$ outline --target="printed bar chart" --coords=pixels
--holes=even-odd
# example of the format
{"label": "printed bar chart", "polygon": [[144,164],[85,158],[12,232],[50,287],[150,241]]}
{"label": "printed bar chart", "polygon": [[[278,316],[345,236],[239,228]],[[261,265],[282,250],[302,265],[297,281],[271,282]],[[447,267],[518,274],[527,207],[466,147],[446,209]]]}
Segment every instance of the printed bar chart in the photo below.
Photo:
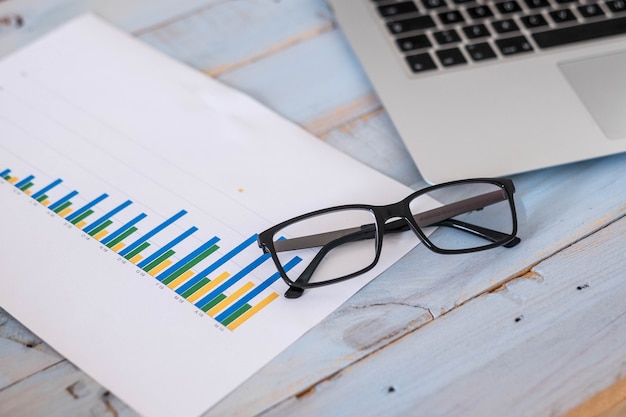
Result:
{"label": "printed bar chart", "polygon": [[37,192],[32,195],[33,199],[37,200],[40,203],[46,206],[47,206],[51,203],[48,200],[48,196],[45,194],[57,186],[62,183],[62,179],[57,179],[48,185],[44,187]]}
{"label": "printed bar chart", "polygon": [[[71,224],[130,262],[222,325],[232,331],[261,311],[280,295],[269,287],[281,277],[278,273],[274,273],[266,279],[259,282],[251,276],[261,265],[269,260],[270,256],[265,253],[242,267],[230,262],[247,249],[253,248],[257,238],[256,233],[230,248],[222,248],[218,244],[221,240],[218,236],[214,236],[193,249],[189,249],[193,236],[199,229],[195,226],[181,228],[182,232],[172,234],[172,228],[180,227],[179,223],[188,212],[181,210],[152,226],[145,225],[151,217],[143,212],[131,213],[138,210],[129,198],[110,208],[103,208],[103,203],[114,198],[105,193],[86,201],[77,190],[64,190],[64,181],[59,178],[38,188],[36,175],[28,174],[21,179],[13,174],[12,169],[6,168],[0,172],[0,179],[4,180]],[[302,260],[295,256],[286,266],[288,270]],[[164,240],[161,236],[168,232],[171,236]],[[204,261],[205,266],[195,270]]]}

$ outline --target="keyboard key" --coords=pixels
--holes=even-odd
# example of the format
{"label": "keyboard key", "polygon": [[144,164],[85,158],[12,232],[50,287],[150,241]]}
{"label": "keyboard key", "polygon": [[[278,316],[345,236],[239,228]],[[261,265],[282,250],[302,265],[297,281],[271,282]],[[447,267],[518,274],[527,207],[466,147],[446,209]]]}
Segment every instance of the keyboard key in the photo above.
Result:
{"label": "keyboard key", "polygon": [[438,16],[443,25],[453,24],[461,22],[464,22],[464,19],[462,15],[459,11],[455,10],[450,11],[438,14]]}
{"label": "keyboard key", "polygon": [[503,14],[507,14],[521,11],[521,8],[517,2],[513,0],[509,0],[507,1],[501,2],[496,4],[496,6],[502,15]]}
{"label": "keyboard key", "polygon": [[547,0],[525,0],[525,2],[529,8],[533,9],[538,8],[543,8],[551,6]]}
{"label": "keyboard key", "polygon": [[452,29],[448,30],[441,31],[433,33],[435,40],[441,45],[459,42],[462,40],[456,31]]}
{"label": "keyboard key", "polygon": [[496,21],[492,22],[492,26],[497,33],[507,33],[517,31],[519,31],[519,28],[517,24],[511,19],[508,19],[504,20]]}
{"label": "keyboard key", "polygon": [[479,25],[474,25],[468,26],[463,28],[463,30],[468,39],[475,39],[481,37],[485,37],[490,36],[490,32],[484,24],[477,24]]}
{"label": "keyboard key", "polygon": [[467,61],[459,49],[455,48],[448,49],[435,51],[441,63],[444,67],[448,67],[462,64],[467,63]]}
{"label": "keyboard key", "polygon": [[467,8],[467,10],[468,14],[470,15],[472,19],[480,19],[490,17],[494,15],[490,8],[488,6],[484,5],[480,5],[478,6]]}
{"label": "keyboard key", "polygon": [[584,24],[538,33],[532,35],[535,41],[540,48],[548,48],[572,43],[576,42],[589,40],[626,33],[626,17],[622,17],[617,19],[607,20]]}
{"label": "keyboard key", "polygon": [[581,6],[578,7],[578,11],[580,12],[583,17],[588,18],[600,16],[604,16],[604,13],[600,7],[596,4],[589,4]]}
{"label": "keyboard key", "polygon": [[436,26],[434,20],[430,16],[424,15],[426,16],[419,16],[414,18],[401,20],[387,23],[387,26],[391,33],[395,34],[402,33],[415,30],[421,30]]}
{"label": "keyboard key", "polygon": [[471,57],[475,61],[480,61],[488,59],[497,58],[495,53],[488,43],[484,42],[486,43],[481,43],[469,45],[466,46],[466,50]]}
{"label": "keyboard key", "polygon": [[431,56],[427,52],[422,54],[407,56],[406,60],[410,68],[413,72],[417,73],[425,71],[437,69],[437,67],[434,61]]}
{"label": "keyboard key", "polygon": [[561,23],[566,22],[573,21],[577,20],[575,16],[571,10],[567,9],[562,9],[564,10],[559,10],[551,12],[550,11],[550,15],[555,23]]}
{"label": "keyboard key", "polygon": [[379,6],[378,11],[382,17],[390,17],[408,13],[417,12],[418,10],[415,4],[411,1],[405,1],[407,2],[396,3],[389,5]]}
{"label": "keyboard key", "polygon": [[521,36],[511,38],[503,39],[498,39],[495,41],[502,54],[507,56],[516,54],[520,53],[529,52],[533,50],[532,46],[525,37]]}
{"label": "keyboard key", "polygon": [[612,1],[607,1],[606,4],[613,13],[617,13],[621,12],[626,11],[626,1],[624,0],[614,0]]}
{"label": "keyboard key", "polygon": [[445,1],[446,0],[422,0],[424,7],[428,9],[432,9],[441,7],[445,7],[447,5]]}
{"label": "keyboard key", "polygon": [[410,37],[407,38],[397,39],[396,42],[400,50],[405,51],[409,51],[429,47],[433,45],[431,43],[425,35],[418,35]]}
{"label": "keyboard key", "polygon": [[547,20],[540,14],[536,15],[525,16],[521,18],[521,19],[523,23],[527,28],[531,29],[544,26],[547,26],[548,24]]}

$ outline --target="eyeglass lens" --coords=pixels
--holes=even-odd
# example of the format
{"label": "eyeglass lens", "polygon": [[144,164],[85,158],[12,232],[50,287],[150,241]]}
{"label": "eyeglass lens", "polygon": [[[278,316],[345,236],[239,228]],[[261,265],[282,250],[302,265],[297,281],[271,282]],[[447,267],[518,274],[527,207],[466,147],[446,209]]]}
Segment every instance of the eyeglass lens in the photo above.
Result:
{"label": "eyeglass lens", "polygon": [[[507,196],[504,190],[497,184],[476,182],[452,185],[436,189],[413,199],[409,204],[411,211],[420,227],[428,236],[428,240],[439,249],[448,250],[468,250],[482,247],[507,238],[513,232],[514,226],[513,216]],[[431,197],[443,204],[448,210],[440,212],[436,218],[428,218],[428,212],[422,212],[422,201],[426,196]],[[431,234],[430,228],[425,226],[436,226],[437,230]]]}
{"label": "eyeglass lens", "polygon": [[[295,281],[304,274],[308,283],[318,283],[331,280],[363,270],[374,262],[376,253],[375,232],[375,217],[371,211],[362,209],[348,209],[330,212],[316,216],[307,218],[299,222],[293,223],[280,230],[275,236],[275,240],[284,237],[291,245],[297,238],[304,237],[305,242],[302,249],[281,250],[281,240],[274,243],[280,263],[284,265],[296,256],[305,260],[292,269],[286,272],[289,279]],[[329,240],[324,238],[324,233],[340,231],[344,231],[339,236],[335,235]],[[306,237],[311,235],[318,236],[322,235],[318,243],[307,241]]]}

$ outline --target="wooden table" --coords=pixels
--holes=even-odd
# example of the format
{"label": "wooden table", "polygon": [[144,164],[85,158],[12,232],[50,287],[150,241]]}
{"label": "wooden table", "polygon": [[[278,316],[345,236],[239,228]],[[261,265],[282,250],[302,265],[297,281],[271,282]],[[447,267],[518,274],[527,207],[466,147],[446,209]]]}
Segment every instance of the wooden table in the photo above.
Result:
{"label": "wooden table", "polygon": [[[626,414],[626,154],[513,176],[520,210],[520,246],[469,255],[439,256],[420,246],[371,283],[217,405],[206,416],[303,416],[310,415],[409,416],[617,416]],[[247,93],[340,150],[415,188],[425,185],[323,0],[249,0],[245,1],[195,0],[108,1],[104,0],[6,0],[0,3],[0,55],[5,55],[83,11],[92,10],[161,51]],[[0,416],[132,416],[136,413],[5,312],[0,309]]]}

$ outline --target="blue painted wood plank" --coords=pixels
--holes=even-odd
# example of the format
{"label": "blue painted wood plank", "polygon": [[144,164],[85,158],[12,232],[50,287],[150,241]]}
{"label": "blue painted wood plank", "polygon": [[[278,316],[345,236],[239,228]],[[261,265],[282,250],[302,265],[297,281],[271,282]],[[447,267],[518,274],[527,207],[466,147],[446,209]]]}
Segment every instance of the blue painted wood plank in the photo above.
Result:
{"label": "blue painted wood plank", "polygon": [[234,68],[242,66],[332,29],[332,16],[324,0],[288,0],[277,2],[258,0],[249,0],[234,2],[215,2],[197,12],[149,30],[138,33],[139,37],[156,48],[175,58],[209,74],[215,76]]}
{"label": "blue painted wood plank", "polygon": [[336,29],[299,43],[281,51],[219,76],[219,80],[250,95],[287,118],[316,134],[322,134],[350,120],[379,108],[380,104],[373,92],[372,87],[357,62],[343,36]]}
{"label": "blue painted wood plank", "polygon": [[413,161],[410,157],[402,140],[395,129],[387,113],[383,110],[379,110],[347,122],[321,136],[321,139],[337,149],[352,156],[363,163],[408,186],[419,188],[426,185]]}
{"label": "blue painted wood plank", "polygon": [[357,415],[362,416],[448,415],[479,416],[560,416],[622,379],[626,370],[626,320],[625,287],[626,264],[615,262],[626,242],[626,219],[622,218],[589,238],[575,244],[556,256],[538,264],[534,269],[535,275],[514,280],[496,291],[481,295],[421,329],[343,369],[337,374],[318,383],[304,394],[291,397],[266,412],[265,416]]}
{"label": "blue painted wood plank", "polygon": [[72,18],[86,12],[92,12],[104,18],[120,28],[129,32],[135,32],[145,30],[177,17],[186,15],[213,3],[220,2],[216,0],[178,0],[174,2],[167,0],[130,0],[120,1],[98,0],[87,1],[83,0],[50,0],[43,2],[35,0],[13,0],[0,3],[0,19],[7,18],[0,25],[0,58],[12,51],[30,42]]}

